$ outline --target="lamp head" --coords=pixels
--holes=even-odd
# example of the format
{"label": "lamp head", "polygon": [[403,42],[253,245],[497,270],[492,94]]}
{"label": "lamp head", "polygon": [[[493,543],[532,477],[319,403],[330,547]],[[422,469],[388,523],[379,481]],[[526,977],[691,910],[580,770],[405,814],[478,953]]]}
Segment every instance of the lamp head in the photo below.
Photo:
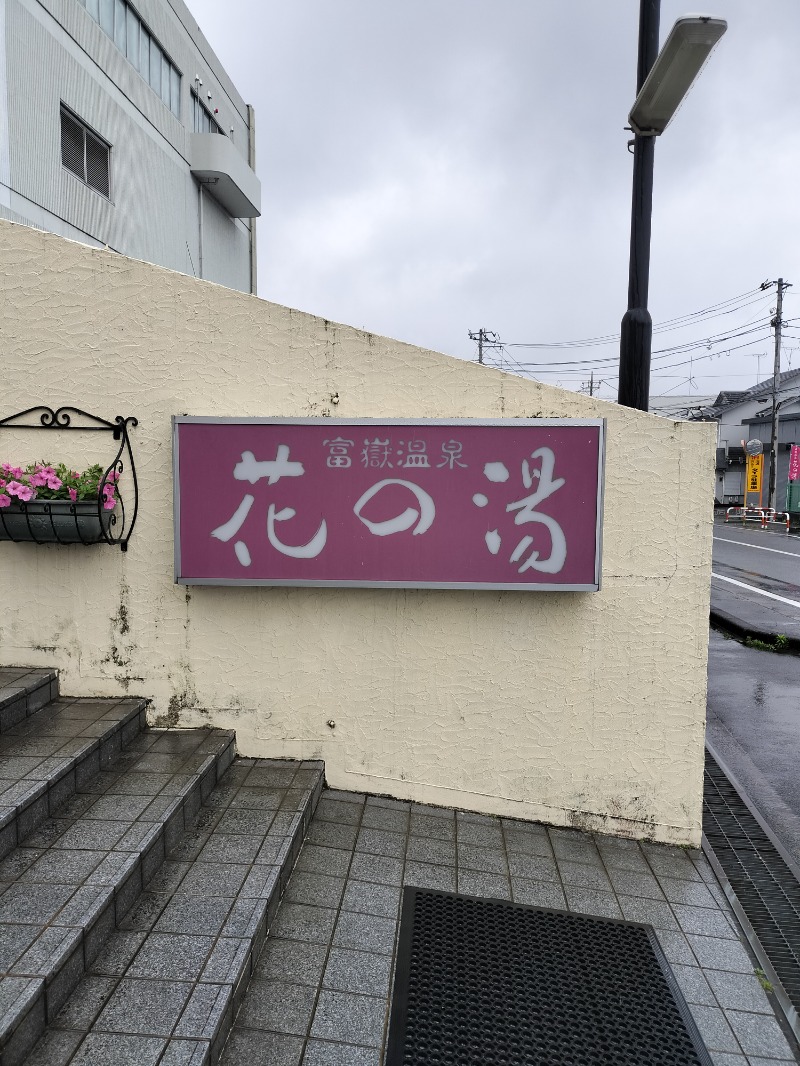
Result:
{"label": "lamp head", "polygon": [[706,62],[711,52],[728,27],[726,20],[704,15],[688,15],[676,21],[657,57],[632,107],[628,121],[634,132],[640,135],[657,136],[663,133]]}

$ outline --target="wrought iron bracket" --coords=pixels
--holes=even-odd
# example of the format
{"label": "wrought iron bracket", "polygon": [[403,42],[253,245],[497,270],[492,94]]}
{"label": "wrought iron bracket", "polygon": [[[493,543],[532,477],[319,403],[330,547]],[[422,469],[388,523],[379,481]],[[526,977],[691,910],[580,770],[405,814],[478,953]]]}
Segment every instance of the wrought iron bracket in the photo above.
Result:
{"label": "wrought iron bracket", "polygon": [[[117,508],[113,511],[105,511],[100,492],[96,501],[35,500],[16,503],[13,513],[10,508],[0,508],[0,539],[18,542],[91,544],[103,542],[126,551],[138,514],[138,483],[129,432],[139,421],[134,417],[116,416],[112,422],[71,406],[65,406],[54,409],[44,406],[37,406],[0,419],[0,429],[52,431],[107,432],[118,445],[113,459],[105,469],[100,484],[105,484],[111,474],[115,473]],[[129,475],[132,492],[132,504],[126,509],[119,480],[124,472]]]}

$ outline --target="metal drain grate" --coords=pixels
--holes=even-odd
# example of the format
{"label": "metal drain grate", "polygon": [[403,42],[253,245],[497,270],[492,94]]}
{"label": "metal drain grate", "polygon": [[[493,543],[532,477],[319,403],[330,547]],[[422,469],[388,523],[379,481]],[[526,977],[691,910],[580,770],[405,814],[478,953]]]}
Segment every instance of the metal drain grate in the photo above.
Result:
{"label": "metal drain grate", "polygon": [[506,902],[407,888],[404,894],[386,1066],[643,1066],[712,1066],[709,1057],[650,926],[523,906]]}
{"label": "metal drain grate", "polygon": [[710,753],[706,752],[703,826],[705,835],[766,955],[780,980],[786,994],[796,1010],[800,1011],[800,884],[768,836]]}

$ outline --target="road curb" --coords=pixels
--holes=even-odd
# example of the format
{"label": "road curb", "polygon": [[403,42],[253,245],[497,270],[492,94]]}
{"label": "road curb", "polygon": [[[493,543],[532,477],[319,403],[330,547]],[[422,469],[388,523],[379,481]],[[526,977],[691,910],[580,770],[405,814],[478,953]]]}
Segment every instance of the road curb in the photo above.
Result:
{"label": "road curb", "polygon": [[[746,626],[737,618],[723,611],[710,609],[710,622],[711,626],[727,633],[742,640],[750,638],[773,644],[779,635],[777,630],[764,630],[756,627]],[[796,637],[783,635],[786,642],[778,653],[789,653],[800,655],[800,638]]]}

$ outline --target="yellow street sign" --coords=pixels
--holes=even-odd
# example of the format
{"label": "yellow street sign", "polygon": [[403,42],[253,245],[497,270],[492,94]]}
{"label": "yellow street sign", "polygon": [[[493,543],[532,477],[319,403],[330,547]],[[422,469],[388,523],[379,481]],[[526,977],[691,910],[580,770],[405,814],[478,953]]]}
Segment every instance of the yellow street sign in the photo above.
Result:
{"label": "yellow street sign", "polygon": [[761,493],[762,483],[763,463],[764,459],[763,455],[747,456],[747,469],[746,471],[747,493]]}

